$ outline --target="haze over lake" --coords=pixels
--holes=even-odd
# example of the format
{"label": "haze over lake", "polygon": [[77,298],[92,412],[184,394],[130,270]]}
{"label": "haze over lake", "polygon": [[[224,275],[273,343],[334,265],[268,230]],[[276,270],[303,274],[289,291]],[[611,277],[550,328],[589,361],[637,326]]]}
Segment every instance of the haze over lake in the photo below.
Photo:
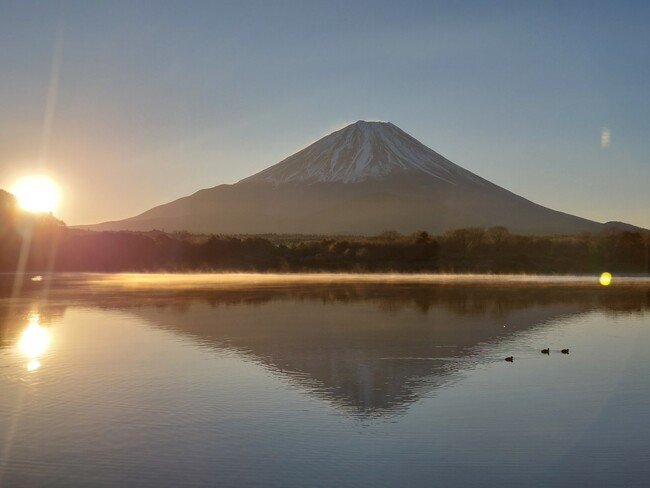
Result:
{"label": "haze over lake", "polygon": [[650,282],[646,279],[614,279],[610,287],[601,287],[595,279],[514,277],[504,280],[470,277],[346,276],[174,275],[63,275],[27,281],[17,297],[12,275],[3,277],[0,320],[0,486],[477,486],[484,484],[574,486],[644,486],[650,474],[650,417],[649,338]]}

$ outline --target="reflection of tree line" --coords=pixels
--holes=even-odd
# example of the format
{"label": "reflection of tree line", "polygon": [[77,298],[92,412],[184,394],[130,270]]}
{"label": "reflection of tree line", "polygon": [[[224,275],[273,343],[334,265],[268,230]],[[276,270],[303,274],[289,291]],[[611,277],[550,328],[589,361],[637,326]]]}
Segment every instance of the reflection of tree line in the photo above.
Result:
{"label": "reflection of tree line", "polygon": [[107,272],[155,270],[186,270],[329,271],[478,272],[581,273],[619,272],[650,273],[650,233],[611,230],[598,234],[583,234],[571,236],[528,236],[511,234],[505,227],[459,229],[440,236],[432,236],[423,231],[406,237],[391,231],[375,237],[281,236],[248,237],[196,236],[185,233],[145,232],[91,232],[69,229],[51,216],[30,216],[18,211],[11,195],[0,190],[0,271],[11,272],[16,270],[24,237],[29,240],[26,270],[93,271]]}
{"label": "reflection of tree line", "polygon": [[[275,301],[318,302],[323,304],[371,302],[387,313],[413,308],[423,314],[434,308],[443,308],[456,315],[467,316],[488,315],[503,316],[515,310],[556,305],[578,305],[582,308],[622,312],[644,311],[650,309],[650,284],[613,285],[607,288],[598,285],[541,283],[515,284],[495,281],[491,283],[444,283],[410,284],[352,282],[348,283],[313,283],[287,282],[260,284],[253,281],[236,284],[214,282],[215,278],[197,282],[190,287],[179,287],[173,284],[166,286],[159,284],[134,286],[128,278],[104,281],[102,275],[89,278],[83,275],[53,275],[50,282],[24,282],[23,295],[39,299],[44,287],[48,290],[48,301],[113,308],[151,307],[172,308],[180,312],[186,311],[194,301],[206,303],[213,307],[247,305],[260,305]],[[12,277],[7,275],[0,283],[0,297],[10,297]]]}

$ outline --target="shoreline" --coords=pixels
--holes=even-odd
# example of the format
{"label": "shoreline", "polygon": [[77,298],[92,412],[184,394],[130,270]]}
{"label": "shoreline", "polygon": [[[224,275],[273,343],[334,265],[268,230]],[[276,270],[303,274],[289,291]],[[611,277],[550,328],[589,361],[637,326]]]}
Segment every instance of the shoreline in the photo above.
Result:
{"label": "shoreline", "polygon": [[[31,272],[22,274],[10,273],[0,273],[1,278],[21,277],[25,284],[36,286],[44,283],[65,285],[71,282],[76,282],[96,285],[159,288],[181,288],[211,285],[216,287],[233,285],[316,284],[379,284],[412,285],[423,284],[440,285],[445,284],[514,285],[593,286],[605,288],[599,281],[601,275],[556,275],[534,274],[488,274],[474,273],[462,274],[440,273],[334,273],[330,272],[286,273],[235,272],[212,273],[171,273],[167,272],[127,273],[64,272],[42,273]],[[623,286],[650,286],[650,275],[614,275],[608,287]]]}

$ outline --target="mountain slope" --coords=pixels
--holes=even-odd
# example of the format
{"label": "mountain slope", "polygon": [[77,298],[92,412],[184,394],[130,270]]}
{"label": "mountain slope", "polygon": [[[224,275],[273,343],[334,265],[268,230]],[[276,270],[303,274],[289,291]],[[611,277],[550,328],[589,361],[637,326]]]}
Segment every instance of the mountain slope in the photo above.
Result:
{"label": "mountain slope", "polygon": [[278,185],[293,182],[310,184],[328,182],[356,183],[373,179],[377,180],[401,171],[418,171],[451,184],[458,180],[479,178],[444,158],[392,124],[388,123],[357,121],[358,122],[325,137],[279,163],[241,182],[264,181]]}
{"label": "mountain slope", "polygon": [[220,185],[154,208],[130,219],[83,227],[99,230],[148,230],[152,228],[207,233],[334,233],[375,234],[389,229],[405,232],[424,230],[437,233],[456,228],[472,226],[484,227],[502,225],[518,232],[533,233],[567,233],[602,230],[602,224],[543,207],[503,189],[451,162],[390,123],[360,121],[327,136],[280,162],[233,185]]}

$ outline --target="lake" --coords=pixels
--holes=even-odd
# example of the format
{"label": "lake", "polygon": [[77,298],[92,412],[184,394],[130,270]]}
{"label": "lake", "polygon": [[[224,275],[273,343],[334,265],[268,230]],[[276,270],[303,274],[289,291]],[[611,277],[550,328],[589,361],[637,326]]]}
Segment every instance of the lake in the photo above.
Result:
{"label": "lake", "polygon": [[614,278],[610,287],[599,286],[597,278],[383,276],[171,275],[86,275],[28,276],[18,284],[12,275],[0,277],[0,487],[178,486],[296,486],[647,486],[650,474],[650,279]]}

